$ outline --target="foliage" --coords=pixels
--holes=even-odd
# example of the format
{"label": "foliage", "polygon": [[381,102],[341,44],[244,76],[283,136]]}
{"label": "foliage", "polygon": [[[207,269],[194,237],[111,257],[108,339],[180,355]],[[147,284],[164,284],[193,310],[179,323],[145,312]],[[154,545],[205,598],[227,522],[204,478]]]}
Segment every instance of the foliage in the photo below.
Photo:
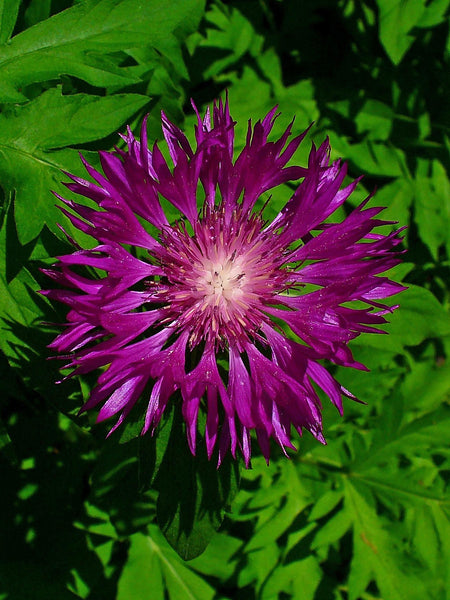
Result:
{"label": "foliage", "polygon": [[[450,504],[446,486],[450,466],[448,449],[450,321],[448,316],[450,255],[449,112],[449,0],[262,0],[230,1],[177,0],[169,4],[159,0],[0,0],[0,319],[0,371],[3,391],[0,410],[1,527],[0,596],[2,600],[87,598],[226,599],[444,600],[450,587]],[[63,192],[61,169],[82,174],[78,151],[96,161],[96,151],[122,143],[117,134],[129,123],[135,131],[147,112],[149,139],[160,138],[159,110],[181,125],[196,121],[188,104],[191,97],[202,107],[227,89],[238,126],[236,138],[243,146],[247,117],[260,118],[277,102],[283,114],[276,123],[274,136],[296,115],[296,132],[316,122],[295,159],[304,161],[311,139],[320,142],[328,134],[335,154],[348,160],[352,177],[365,172],[358,199],[377,186],[377,203],[387,207],[383,217],[407,225],[405,262],[394,273],[410,287],[398,300],[402,307],[391,316],[387,336],[361,336],[353,346],[355,357],[369,366],[371,373],[336,370],[335,377],[367,404],[346,403],[344,420],[324,404],[327,447],[305,437],[289,461],[275,450],[270,467],[257,454],[250,470],[239,473],[230,461],[217,471],[204,457],[190,459],[176,410],[167,416],[155,438],[131,439],[140,415],[106,441],[104,428],[76,414],[92,383],[87,377],[55,385],[58,364],[45,358],[55,329],[47,323],[63,322],[65,316],[35,292],[47,284],[39,270],[69,248],[57,222],[81,243],[89,243],[56,209],[50,191]],[[274,213],[292,191],[286,185],[272,200]]]}

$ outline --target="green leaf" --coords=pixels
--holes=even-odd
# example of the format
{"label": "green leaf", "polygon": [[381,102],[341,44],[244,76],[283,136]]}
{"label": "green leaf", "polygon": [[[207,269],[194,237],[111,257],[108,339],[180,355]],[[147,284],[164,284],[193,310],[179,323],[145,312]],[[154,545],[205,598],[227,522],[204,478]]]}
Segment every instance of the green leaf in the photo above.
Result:
{"label": "green leaf", "polygon": [[399,64],[403,57],[414,41],[414,37],[408,33],[419,23],[425,10],[425,4],[424,0],[377,0],[379,11],[379,37],[389,57],[394,64]]}
{"label": "green leaf", "polygon": [[368,139],[385,140],[389,138],[394,117],[394,113],[391,107],[384,103],[377,100],[368,99],[356,116],[355,121],[358,133],[367,133]]}
{"label": "green leaf", "polygon": [[346,143],[343,139],[333,136],[330,141],[334,151],[340,155],[352,161],[357,167],[359,171],[379,176],[396,177],[404,177],[409,175],[404,152],[388,143],[377,142],[368,140],[361,143],[351,144]]}
{"label": "green leaf", "polygon": [[354,549],[349,582],[349,600],[358,600],[373,576],[383,597],[392,600],[423,600],[427,595],[427,591],[417,574],[403,569],[399,541],[383,526],[383,522],[376,513],[372,502],[350,481],[346,480],[345,488],[346,492],[346,503],[353,517],[353,539]]}
{"label": "green leaf", "polygon": [[450,589],[450,570],[449,566],[450,562],[450,526],[448,514],[446,514],[438,506],[432,505],[431,510],[433,517],[436,530],[440,533],[440,546],[439,548],[442,559],[440,572],[436,575],[442,580],[442,589],[446,590]]}
{"label": "green leaf", "polygon": [[[280,478],[276,486],[273,486],[273,491],[276,491],[276,496],[269,504],[267,512],[263,515],[261,515],[251,540],[247,543],[246,550],[251,551],[259,548],[263,548],[278,538],[283,534],[288,531],[291,525],[311,502],[311,498],[306,494],[294,465],[288,461],[280,467]],[[261,497],[254,500],[264,500],[262,492]],[[265,498],[269,499],[267,493]]]}
{"label": "green leaf", "polygon": [[450,421],[450,411],[444,404],[436,410],[422,417],[413,420],[400,428],[389,436],[383,434],[383,429],[377,430],[373,446],[368,449],[367,455],[361,456],[359,461],[354,466],[354,468],[368,469],[378,464],[382,464],[390,457],[401,452],[404,449],[414,453],[428,451],[432,448],[438,448],[446,445],[448,438],[448,429]]}
{"label": "green leaf", "polygon": [[0,114],[0,126],[2,133],[0,144],[0,178],[4,190],[15,194],[15,215],[19,239],[22,244],[30,243],[40,232],[46,223],[53,232],[58,232],[56,222],[65,222],[70,232],[72,227],[56,208],[52,190],[67,193],[66,189],[59,183],[63,178],[62,169],[82,175],[83,169],[76,150],[58,149],[66,145],[86,143],[103,138],[119,129],[131,116],[148,102],[148,97],[135,94],[121,94],[104,97],[81,94],[62,96],[58,89],[50,89],[34,100],[22,106],[16,107],[13,112]]}
{"label": "green leaf", "polygon": [[204,552],[199,556],[190,561],[189,566],[197,572],[214,577],[219,578],[223,581],[228,580],[232,575],[236,567],[239,560],[239,552],[242,548],[244,542],[234,537],[228,533],[216,533],[213,537],[210,543]]}
{"label": "green leaf", "polygon": [[329,490],[322,496],[316,501],[311,512],[309,516],[309,520],[312,521],[317,520],[323,517],[329,513],[335,508],[342,498],[342,492],[334,490]]}
{"label": "green leaf", "polygon": [[[36,293],[39,286],[29,270],[20,265],[15,277],[11,280],[9,276],[9,264],[11,260],[10,254],[17,251],[16,243],[14,245],[15,230],[12,207],[10,206],[7,211],[2,225],[0,229],[0,316],[2,329],[0,337],[0,347],[8,360],[17,366],[29,352],[33,352],[33,341],[32,327],[36,320],[43,315],[42,304],[46,306],[46,301]],[[29,374],[31,358],[27,356],[27,369]],[[18,332],[23,332],[26,336],[21,336]],[[45,371],[40,371],[42,376]]]}
{"label": "green leaf", "polygon": [[352,515],[345,507],[338,512],[321,527],[318,529],[311,546],[313,549],[325,545],[330,545],[342,538],[347,531],[351,528],[352,522]]}
{"label": "green leaf", "polygon": [[424,28],[433,27],[445,21],[446,17],[446,13],[450,5],[450,0],[431,0],[431,2],[428,2],[424,12],[420,19],[415,26],[417,27]]}
{"label": "green leaf", "polygon": [[[149,99],[146,95],[134,94],[117,94],[104,97],[86,94],[62,95],[58,88],[54,88],[45,92],[33,101],[17,108],[13,114],[3,113],[2,130],[6,138],[14,141],[15,146],[32,151],[37,147],[45,151],[50,151],[70,145],[76,145],[91,142],[105,137],[118,129],[136,112],[149,103]],[[32,122],[34,127],[29,127]],[[47,125],[51,122],[51,128]]]}
{"label": "green leaf", "polygon": [[85,501],[85,514],[82,515],[79,520],[74,522],[74,526],[82,530],[98,536],[114,539],[118,538],[117,533],[110,521],[108,514],[97,507]]}
{"label": "green leaf", "polygon": [[238,490],[239,472],[237,461],[227,456],[218,470],[214,460],[208,461],[204,444],[199,442],[195,458],[190,452],[184,433],[180,409],[177,405],[167,448],[159,468],[155,484],[159,492],[157,507],[158,522],[167,540],[184,560],[188,560],[201,554],[222,522],[225,510]]}
{"label": "green leaf", "polygon": [[409,399],[409,405],[413,408],[422,412],[428,412],[437,409],[445,399],[450,399],[450,376],[448,370],[448,359],[441,364],[436,360],[435,356],[431,356],[425,360],[415,361],[410,368],[410,372],[403,382],[402,389],[404,397]]}
{"label": "green leaf", "polygon": [[283,592],[290,595],[291,600],[313,600],[317,598],[316,592],[323,577],[323,573],[315,556],[310,556],[301,560],[277,566],[273,571],[264,585],[261,595],[261,600],[272,600],[280,597],[279,594]]}
{"label": "green leaf", "polygon": [[129,67],[120,67],[116,56],[111,58],[108,54],[130,48],[151,45],[157,47],[160,42],[164,47],[177,29],[192,31],[201,16],[204,2],[200,0],[173,0],[169,11],[159,0],[85,0],[26,30],[13,38],[9,44],[0,48],[0,74],[2,101],[9,102],[25,101],[25,97],[18,89],[33,83],[58,78],[62,72],[82,79],[92,85],[104,87],[116,85],[125,86],[139,81]]}
{"label": "green leaf", "polygon": [[31,0],[24,14],[24,18],[27,28],[31,27],[37,23],[46,19],[50,17],[51,13],[51,0]]}
{"label": "green leaf", "polygon": [[212,600],[215,594],[214,590],[200,577],[182,563],[174,551],[169,547],[156,526],[149,526],[149,535],[135,534],[130,539],[131,543],[128,558],[121,575],[118,586],[117,600],[149,600],[163,600],[167,598],[193,600]]}
{"label": "green leaf", "polygon": [[131,544],[129,549],[128,558],[119,580],[117,600],[127,600],[131,598],[138,600],[150,598],[157,600],[164,600],[164,585],[162,571],[156,546],[148,535],[134,534],[130,540]]}
{"label": "green leaf", "polygon": [[450,316],[432,293],[426,289],[415,285],[409,285],[408,289],[395,298],[401,307],[386,317],[389,323],[383,327],[389,335],[365,335],[361,338],[366,345],[402,353],[404,346],[414,346],[429,338],[437,338],[450,335]]}
{"label": "green leaf", "polygon": [[116,530],[120,536],[125,536],[142,529],[155,519],[155,505],[156,495],[154,490],[143,490],[139,471],[138,454],[139,439],[127,444],[119,444],[114,436],[105,442],[92,476],[90,497],[89,502],[108,514]]}
{"label": "green leaf", "polygon": [[380,495],[386,494],[392,496],[403,504],[413,503],[418,503],[423,504],[425,500],[429,505],[433,502],[450,510],[450,501],[447,500],[442,492],[429,490],[424,486],[423,481],[424,470],[418,472],[417,481],[414,481],[411,475],[410,468],[406,473],[396,470],[389,474],[377,468],[375,468],[370,471],[362,472],[358,475],[358,480],[372,488]]}
{"label": "green leaf", "polygon": [[438,249],[446,243],[450,251],[449,231],[450,229],[450,184],[444,168],[440,162],[435,160],[432,164],[432,176],[428,177],[418,176],[415,181],[415,208],[414,219],[417,225],[420,236],[429,249],[434,259],[438,260]]}
{"label": "green leaf", "polygon": [[[432,293],[425,289],[411,284],[406,291],[399,298],[399,302],[401,306],[397,313],[389,317],[390,323],[388,329],[391,336],[401,337],[403,345],[416,345],[428,338],[445,336],[450,335],[450,316]],[[414,327],[410,327],[411,323],[414,323]]]}
{"label": "green leaf", "polygon": [[21,0],[0,0],[0,45],[7,41],[10,37],[13,31],[16,21]]}
{"label": "green leaf", "polygon": [[413,181],[399,176],[397,179],[377,190],[374,202],[380,206],[385,206],[386,210],[381,214],[381,219],[397,221],[401,227],[409,222],[410,210],[414,197],[414,185]]}
{"label": "green leaf", "polygon": [[259,597],[259,591],[267,576],[267,574],[272,572],[276,567],[280,559],[281,550],[275,542],[271,542],[265,546],[251,552],[251,554],[247,555],[245,564],[238,570],[237,577],[238,587],[243,588],[249,586],[257,592],[257,597]]}
{"label": "green leaf", "polygon": [[216,76],[244,56],[246,52],[250,51],[252,46],[263,40],[262,36],[258,36],[249,20],[235,7],[229,8],[222,4],[212,4],[205,16],[206,26],[206,33],[205,38],[201,40],[198,46],[201,52],[205,53],[206,61],[206,67],[203,72],[204,79]]}

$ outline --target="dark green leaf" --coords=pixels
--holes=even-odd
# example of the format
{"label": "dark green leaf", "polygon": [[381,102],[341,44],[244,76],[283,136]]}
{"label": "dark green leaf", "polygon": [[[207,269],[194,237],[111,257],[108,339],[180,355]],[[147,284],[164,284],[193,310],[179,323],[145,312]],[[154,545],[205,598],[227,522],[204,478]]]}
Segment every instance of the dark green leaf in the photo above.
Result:
{"label": "dark green leaf", "polygon": [[7,457],[13,460],[17,460],[16,459],[14,451],[11,440],[4,423],[0,418],[0,453]]}
{"label": "dark green leaf", "polygon": [[39,22],[49,18],[51,11],[51,0],[31,0],[25,12],[24,18],[27,28],[32,26]]}
{"label": "dark green leaf", "polygon": [[189,450],[183,429],[180,407],[177,407],[165,454],[160,465],[155,485],[159,492],[157,507],[158,522],[168,541],[183,559],[188,560],[197,556],[203,552],[211,538],[222,522],[225,511],[237,491],[239,482],[239,471],[237,462],[231,458],[226,457],[218,470],[214,460],[208,461],[203,443],[198,444],[197,456],[193,457]]}
{"label": "dark green leaf", "polygon": [[92,477],[92,487],[90,497],[90,503],[109,513],[110,519],[120,536],[125,536],[145,528],[147,524],[153,521],[155,516],[155,493],[151,490],[143,490],[141,485],[138,458],[138,440],[125,444],[118,444],[116,439],[110,438],[104,445]]}

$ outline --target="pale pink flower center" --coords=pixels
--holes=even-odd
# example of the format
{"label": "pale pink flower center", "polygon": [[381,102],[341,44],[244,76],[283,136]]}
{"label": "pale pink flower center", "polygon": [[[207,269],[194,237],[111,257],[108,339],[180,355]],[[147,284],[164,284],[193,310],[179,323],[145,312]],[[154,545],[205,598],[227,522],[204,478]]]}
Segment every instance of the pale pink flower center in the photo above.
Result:
{"label": "pale pink flower center", "polygon": [[220,346],[232,343],[238,346],[258,331],[265,317],[263,313],[264,305],[283,289],[288,274],[281,267],[283,262],[282,251],[275,236],[263,234],[261,219],[255,215],[242,219],[236,213],[230,223],[226,223],[222,211],[211,213],[198,223],[193,237],[181,226],[176,226],[167,231],[164,239],[166,252],[161,261],[170,284],[162,292],[168,311],[174,315],[176,327],[191,330],[190,341],[191,347],[206,339],[211,339]]}
{"label": "pale pink flower center", "polygon": [[242,267],[238,262],[234,262],[230,257],[228,257],[221,262],[217,261],[213,262],[207,258],[202,265],[203,271],[198,274],[197,285],[197,290],[199,294],[203,295],[203,302],[212,306],[219,306],[223,301],[230,303],[237,299],[242,293],[241,286],[244,284],[245,274]]}

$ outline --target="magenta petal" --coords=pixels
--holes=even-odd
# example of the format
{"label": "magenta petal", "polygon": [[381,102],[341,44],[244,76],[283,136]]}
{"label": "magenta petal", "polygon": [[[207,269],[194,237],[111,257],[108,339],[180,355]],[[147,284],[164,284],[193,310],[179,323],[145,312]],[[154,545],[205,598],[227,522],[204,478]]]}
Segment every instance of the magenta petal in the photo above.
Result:
{"label": "magenta petal", "polygon": [[154,423],[155,417],[158,411],[160,404],[161,390],[163,382],[163,378],[156,381],[152,389],[146,413],[145,419],[144,426],[141,433],[142,435],[146,433]]}
{"label": "magenta petal", "polygon": [[250,430],[243,426],[242,425],[241,444],[241,449],[244,459],[247,470],[250,466],[251,452],[251,443]]}
{"label": "magenta petal", "polygon": [[216,388],[212,386],[207,386],[207,419],[205,429],[205,438],[208,458],[210,460],[215,447],[218,433],[219,423],[219,418],[217,397],[218,393]]}
{"label": "magenta petal", "polygon": [[127,404],[131,404],[135,402],[142,391],[145,384],[145,377],[139,375],[126,380],[109,398],[103,405],[97,417],[97,422],[99,422],[109,418],[124,408]]}
{"label": "magenta petal", "polygon": [[186,423],[186,430],[189,447],[192,453],[195,454],[196,448],[197,424],[198,414],[201,396],[191,395],[184,400],[182,408],[183,416]]}
{"label": "magenta petal", "polygon": [[243,362],[237,350],[230,346],[229,352],[230,360],[229,381],[228,388],[231,401],[236,410],[239,420],[245,427],[252,428],[255,426],[255,419],[252,413],[252,391],[249,373],[245,367]]}
{"label": "magenta petal", "polygon": [[174,391],[174,387],[167,382],[165,377],[163,376],[155,382],[150,397],[145,417],[144,427],[141,432],[141,435],[145,435],[149,429],[152,435],[154,434],[155,430],[159,423],[164,412],[172,392]]}

